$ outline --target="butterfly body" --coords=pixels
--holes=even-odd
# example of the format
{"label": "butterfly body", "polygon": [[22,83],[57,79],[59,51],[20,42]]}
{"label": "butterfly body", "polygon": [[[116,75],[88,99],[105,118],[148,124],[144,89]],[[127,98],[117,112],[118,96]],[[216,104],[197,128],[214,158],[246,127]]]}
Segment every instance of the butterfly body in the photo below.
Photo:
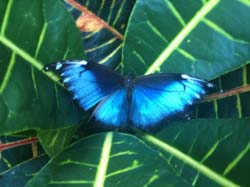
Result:
{"label": "butterfly body", "polygon": [[126,98],[128,102],[129,103],[130,103],[132,99],[132,95],[135,82],[135,75],[131,73],[129,73],[125,78],[125,84],[126,94]]}
{"label": "butterfly body", "polygon": [[206,89],[213,86],[211,83],[183,74],[168,74],[164,73],[145,76],[136,76],[132,74],[128,74],[127,76],[123,76],[103,65],[74,60],[76,61],[67,61],[50,64],[44,67],[45,71],[52,70],[60,73],[62,81],[68,90],[73,94],[73,98],[78,101],[80,106],[85,110],[88,110],[97,104],[93,114],[98,121],[110,126],[120,127],[129,124],[144,129],[153,126],[162,120],[182,111],[196,100],[200,99],[205,93]]}

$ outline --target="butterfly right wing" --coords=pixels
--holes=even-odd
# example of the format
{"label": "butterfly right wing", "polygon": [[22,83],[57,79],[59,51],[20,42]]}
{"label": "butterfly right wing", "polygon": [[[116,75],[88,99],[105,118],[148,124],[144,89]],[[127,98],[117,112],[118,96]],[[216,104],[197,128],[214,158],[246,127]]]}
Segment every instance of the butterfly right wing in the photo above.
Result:
{"label": "butterfly right wing", "polygon": [[153,74],[155,75],[144,76],[138,77],[135,81],[131,105],[130,119],[134,125],[138,127],[145,128],[155,125],[163,119],[174,115],[185,110],[186,106],[191,105],[195,100],[199,100],[206,92],[207,89],[214,86],[212,84],[203,80],[199,79],[183,74]]}
{"label": "butterfly right wing", "polygon": [[80,106],[85,110],[89,109],[95,105],[103,99],[121,87],[124,82],[124,77],[105,66],[93,63],[89,63],[86,61],[73,60],[75,61],[67,61],[50,64],[44,67],[45,71],[53,70],[60,73],[60,76],[62,81],[66,87],[72,94],[74,99],[78,101]]}

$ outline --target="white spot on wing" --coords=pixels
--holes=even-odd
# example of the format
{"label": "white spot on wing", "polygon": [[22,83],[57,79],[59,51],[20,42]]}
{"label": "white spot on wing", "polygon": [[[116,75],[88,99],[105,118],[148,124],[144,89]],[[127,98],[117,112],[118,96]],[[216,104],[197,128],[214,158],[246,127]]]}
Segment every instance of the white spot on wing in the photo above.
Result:
{"label": "white spot on wing", "polygon": [[199,99],[202,97],[198,94],[195,94],[195,97]]}
{"label": "white spot on wing", "polygon": [[183,79],[192,80],[204,82],[206,82],[202,80],[197,78],[192,77],[186,74],[182,74],[181,76]]}
{"label": "white spot on wing", "polygon": [[58,70],[63,66],[61,62],[57,62],[56,64],[56,68],[54,69]]}
{"label": "white spot on wing", "polygon": [[68,77],[64,79],[63,82],[64,83],[68,82],[70,79],[69,77]]}
{"label": "white spot on wing", "polygon": [[210,88],[213,88],[215,86],[213,84],[201,79],[195,78],[190,76],[186,74],[182,74],[181,76],[182,78],[187,80],[190,81],[196,81],[206,83],[206,86]]}
{"label": "white spot on wing", "polygon": [[78,67],[82,65],[86,65],[89,63],[87,61],[83,60],[79,61],[69,61],[65,62],[66,64],[75,65],[75,67]]}
{"label": "white spot on wing", "polygon": [[89,63],[87,61],[83,60],[79,62],[79,63],[83,65],[87,65]]}
{"label": "white spot on wing", "polygon": [[76,94],[73,96],[73,100],[78,100],[78,96]]}
{"label": "white spot on wing", "polygon": [[211,83],[209,83],[206,85],[210,88],[213,88],[215,86]]}

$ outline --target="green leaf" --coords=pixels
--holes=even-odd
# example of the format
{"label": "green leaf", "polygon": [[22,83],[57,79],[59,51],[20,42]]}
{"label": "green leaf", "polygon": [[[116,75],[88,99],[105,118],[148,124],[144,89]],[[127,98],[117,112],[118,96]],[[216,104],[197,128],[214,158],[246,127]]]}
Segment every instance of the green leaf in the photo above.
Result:
{"label": "green leaf", "polygon": [[[88,61],[92,62],[97,63],[108,65],[111,67],[117,67],[118,65],[122,65],[121,58],[121,53],[123,40],[123,36],[125,32],[127,23],[132,9],[134,4],[135,0],[125,1],[127,0],[117,1],[108,1],[80,1],[82,6],[84,6],[87,10],[92,12],[95,16],[92,16],[93,21],[100,19],[110,26],[110,29],[104,28],[98,31],[92,32],[86,32],[82,31],[82,35],[85,51]],[[70,5],[67,0],[65,0],[66,6],[67,4],[68,9],[77,20],[81,14],[81,12]],[[117,32],[119,35],[112,33],[111,30]],[[86,13],[83,14],[86,15]]]}
{"label": "green leaf", "polygon": [[149,142],[152,147],[162,152],[167,160],[175,169],[178,174],[183,177],[186,181],[195,186],[212,186],[211,181],[215,182],[223,186],[250,186],[249,175],[250,167],[248,163],[250,162],[250,125],[249,127],[250,118],[240,120],[236,119],[221,119],[199,120],[192,120],[186,123],[180,122],[173,123],[160,132],[155,137],[148,135],[142,135],[143,139]]}
{"label": "green leaf", "polygon": [[46,155],[42,155],[38,157],[33,159],[28,160],[10,169],[3,173],[0,173],[0,186],[3,187],[21,187],[25,185],[29,179],[33,177],[37,171],[39,171],[42,166],[48,161],[48,157]]}
{"label": "green leaf", "polygon": [[42,69],[45,64],[65,59],[80,58],[84,57],[80,35],[79,31],[76,28],[74,22],[65,8],[59,1],[55,0],[31,1],[25,0],[21,1],[17,0],[0,0],[0,62],[1,66],[0,73],[0,134],[7,134],[32,129],[49,129],[60,128],[77,124],[81,117],[81,113],[75,105],[68,94],[61,85],[57,83],[57,78],[50,73],[45,73]]}
{"label": "green leaf", "polygon": [[125,66],[128,72],[132,70],[140,74],[149,74],[157,71],[166,72],[186,73],[207,79],[212,79],[233,70],[250,62],[250,39],[249,35],[250,25],[250,1],[238,1],[232,0],[224,1],[220,0],[200,1],[189,0],[184,2],[180,1],[170,1],[138,0],[132,12],[128,27],[123,50],[123,59],[124,63],[132,65]]}
{"label": "green leaf", "polygon": [[40,142],[48,155],[51,157],[55,155],[59,152],[63,150],[66,146],[68,146],[73,136],[77,129],[77,126],[70,126],[72,127],[61,128],[63,129],[47,130],[40,130],[38,131],[38,135]]}
{"label": "green leaf", "polygon": [[123,134],[110,132],[108,133],[97,134],[81,140],[62,152],[53,159],[25,186],[27,187],[48,186],[68,186],[93,186],[97,187],[106,186],[124,186],[139,187],[143,186],[147,187],[154,186],[162,186],[166,187],[171,186],[181,186],[179,187],[190,186],[184,180],[177,175],[162,156],[162,155],[150,148],[139,139],[134,136]]}

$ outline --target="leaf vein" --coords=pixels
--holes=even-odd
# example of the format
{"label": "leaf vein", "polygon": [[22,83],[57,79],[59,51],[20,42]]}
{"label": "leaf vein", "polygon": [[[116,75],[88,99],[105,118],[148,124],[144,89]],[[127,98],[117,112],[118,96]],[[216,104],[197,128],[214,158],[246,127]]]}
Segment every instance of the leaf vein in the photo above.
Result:
{"label": "leaf vein", "polygon": [[102,64],[103,64],[109,60],[113,55],[114,57],[114,53],[115,54],[121,49],[122,45],[121,43],[120,45],[115,48],[117,49],[115,49],[107,56],[97,63]]}
{"label": "leaf vein", "polygon": [[122,1],[120,7],[119,5],[119,9],[113,22],[112,25],[115,26],[118,21],[121,16],[122,18],[122,12],[124,8],[125,4],[126,1]]}
{"label": "leaf vein", "polygon": [[206,25],[212,29],[225,37],[229,40],[239,43],[245,44],[249,44],[250,43],[239,39],[236,39],[226,31],[218,25],[212,21],[206,18],[203,18],[202,22],[206,24]]}
{"label": "leaf vein", "polygon": [[112,11],[110,11],[108,16],[107,23],[111,23],[111,19],[114,11],[114,6],[116,2],[116,0],[112,0],[111,6],[110,9]]}
{"label": "leaf vein", "polygon": [[7,6],[6,11],[4,15],[5,15],[2,23],[2,27],[0,33],[3,35],[5,35],[5,31],[7,26],[10,14],[11,8],[12,8],[13,0],[9,0]]}
{"label": "leaf vein", "polygon": [[89,53],[101,48],[105,47],[114,43],[117,39],[116,37],[113,38],[107,41],[102,44],[99,44],[98,46],[91,48],[85,50],[86,53]]}
{"label": "leaf vein", "polygon": [[248,152],[249,154],[250,148],[250,141],[247,145],[238,155],[225,169],[223,173],[223,176],[227,175],[240,161]]}
{"label": "leaf vein", "polygon": [[204,162],[212,155],[219,145],[219,144],[231,136],[232,136],[233,133],[231,132],[227,134],[218,140],[210,149],[200,162],[203,163]]}
{"label": "leaf vein", "polygon": [[165,1],[169,8],[172,12],[173,14],[184,28],[185,24],[186,25],[185,21],[184,20],[180,14],[171,2],[167,0],[165,0]]}
{"label": "leaf vein", "polygon": [[154,33],[158,36],[167,44],[169,43],[165,37],[163,35],[153,24],[153,23],[148,20],[147,19],[147,23],[149,27],[150,28],[151,28]]}
{"label": "leaf vein", "polygon": [[196,61],[196,58],[186,51],[180,48],[175,49],[183,56],[188,59],[194,62]]}
{"label": "leaf vein", "polygon": [[100,7],[98,9],[97,14],[99,17],[103,9],[105,4],[105,0],[102,0],[101,3]]}
{"label": "leaf vein", "polygon": [[139,60],[146,68],[148,67],[146,63],[141,55],[135,51],[133,51],[133,53]]}
{"label": "leaf vein", "polygon": [[11,71],[12,71],[14,66],[16,62],[16,53],[14,52],[12,52],[11,58],[5,74],[4,77],[4,78],[0,86],[0,95],[2,94],[6,87],[11,76]]}
{"label": "leaf vein", "polygon": [[140,165],[137,165],[133,166],[135,165],[128,167],[127,167],[123,169],[118,170],[107,175],[106,174],[106,178],[117,175],[123,173],[134,170],[138,168],[143,166],[143,164],[138,164]]}

